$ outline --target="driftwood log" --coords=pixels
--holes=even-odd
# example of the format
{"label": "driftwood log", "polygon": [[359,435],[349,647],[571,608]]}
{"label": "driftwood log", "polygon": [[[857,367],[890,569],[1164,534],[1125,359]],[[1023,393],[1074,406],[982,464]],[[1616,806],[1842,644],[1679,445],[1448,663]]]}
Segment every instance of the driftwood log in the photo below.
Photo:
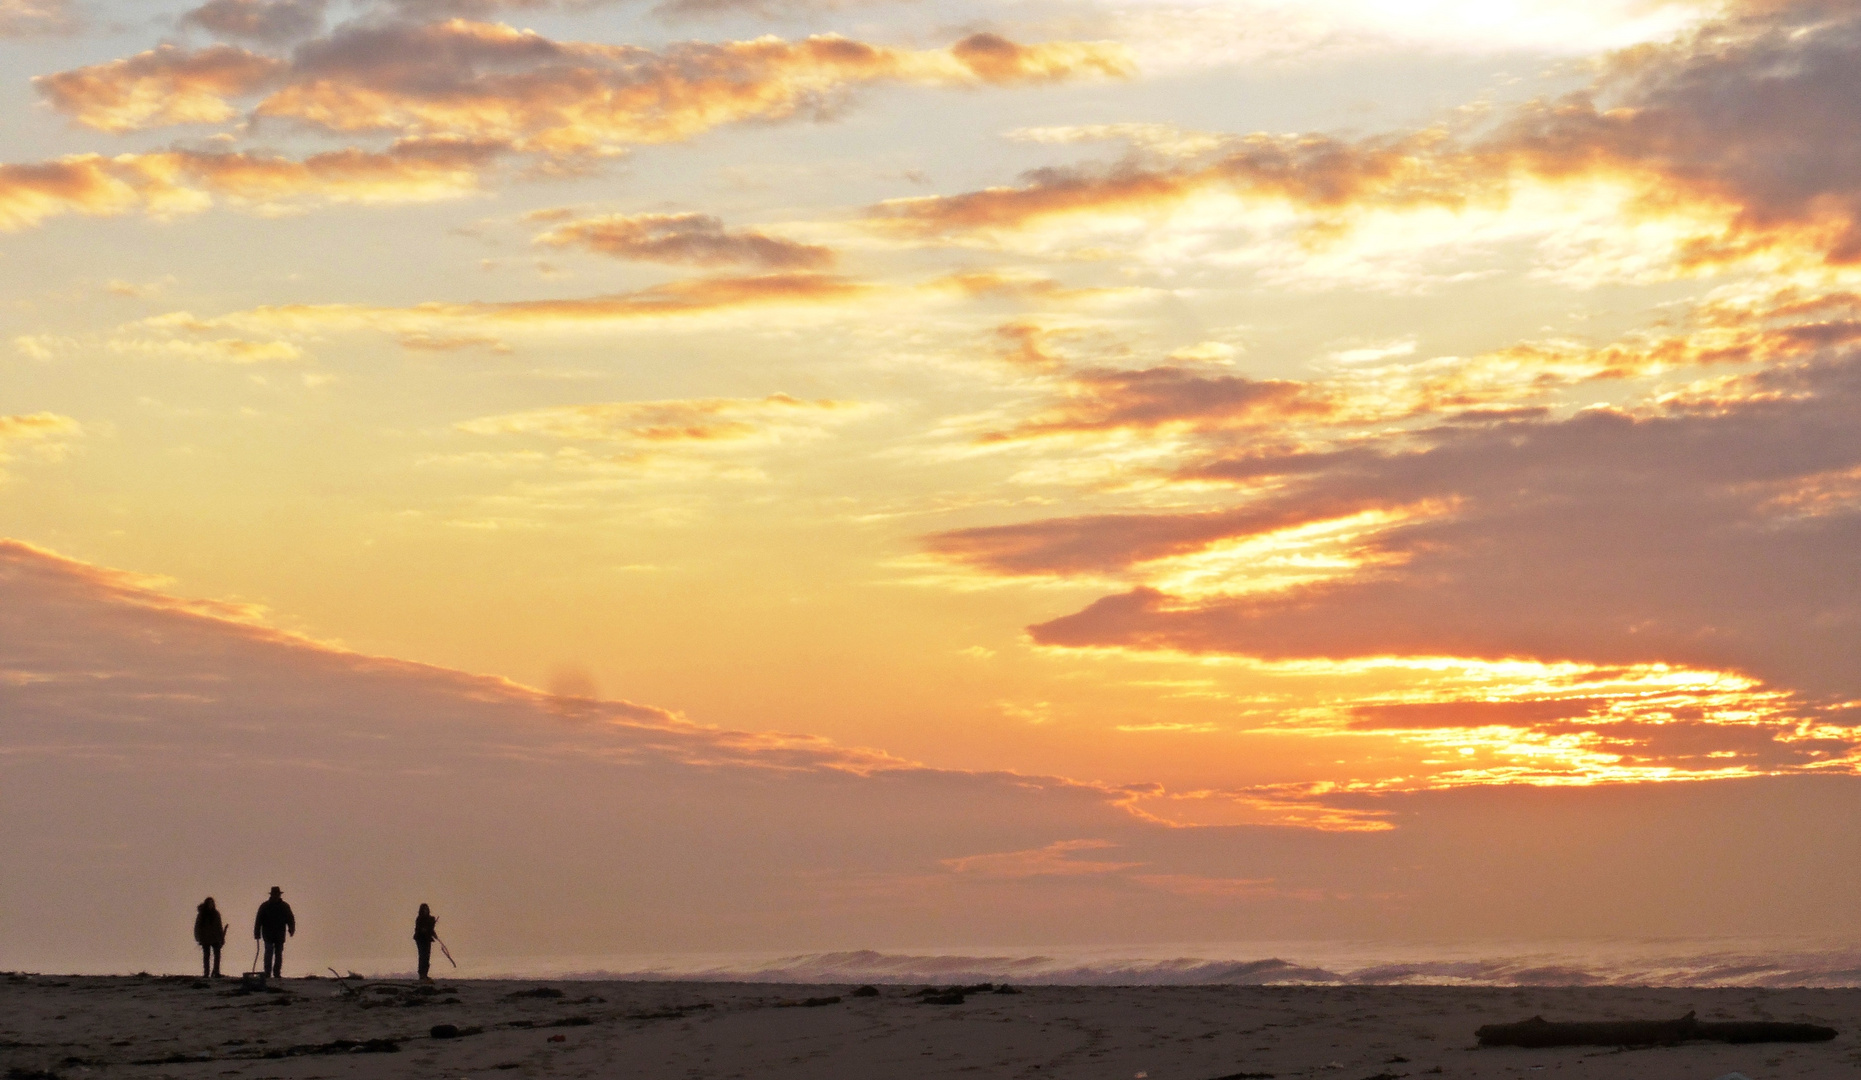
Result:
{"label": "driftwood log", "polygon": [[1836,1038],[1836,1029],[1812,1024],[1757,1021],[1701,1022],[1691,1011],[1680,1019],[1647,1021],[1549,1022],[1538,1016],[1518,1023],[1481,1026],[1475,1034],[1481,1046],[1510,1046],[1532,1048],[1567,1046],[1635,1046],[1673,1044],[1696,1039],[1738,1044],[1776,1042],[1820,1042]]}

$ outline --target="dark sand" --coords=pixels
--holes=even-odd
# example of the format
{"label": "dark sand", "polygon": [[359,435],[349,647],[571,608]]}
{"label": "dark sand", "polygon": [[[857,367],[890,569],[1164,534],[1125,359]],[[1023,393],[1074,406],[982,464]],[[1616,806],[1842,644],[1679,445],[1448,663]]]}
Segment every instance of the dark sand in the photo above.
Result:
{"label": "dark sand", "polygon": [[[1377,1077],[1558,1077],[1711,1080],[1736,1072],[1750,1078],[1861,1076],[1861,990],[1531,989],[1396,987],[1027,987],[1018,995],[974,994],[958,1005],[922,1004],[908,987],[881,987],[881,996],[806,1008],[787,1003],[848,992],[850,987],[675,983],[441,981],[437,993],[420,994],[407,984],[373,984],[360,996],[340,996],[333,980],[285,980],[282,992],[243,993],[236,978],[204,984],[193,978],[0,976],[0,1070],[18,1080],[48,1072],[60,1077],[311,1078],[613,1077],[646,1080],[889,1080],[922,1077],[1054,1078],[1063,1080],[1212,1080],[1241,1073],[1362,1080]],[[1472,1033],[1479,1025],[1541,1015],[1553,1020],[1675,1017],[1693,1009],[1704,1019],[1769,1019],[1827,1024],[1842,1034],[1822,1044],[1737,1046],[1698,1044],[1642,1049],[1478,1049]],[[444,1040],[429,1035],[440,1024],[483,1031]],[[512,997],[541,986],[560,989],[563,997]]]}

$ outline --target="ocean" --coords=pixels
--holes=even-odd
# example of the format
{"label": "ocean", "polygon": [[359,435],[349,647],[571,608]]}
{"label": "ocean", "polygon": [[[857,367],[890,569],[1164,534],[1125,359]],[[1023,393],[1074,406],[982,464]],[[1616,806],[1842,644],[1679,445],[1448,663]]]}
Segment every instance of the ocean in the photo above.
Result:
{"label": "ocean", "polygon": [[1797,939],[1645,940],[1416,944],[1308,941],[1152,945],[1120,948],[1051,947],[865,950],[752,954],[740,953],[483,958],[456,973],[471,977],[796,983],[1107,985],[1348,985],[1818,987],[1861,987],[1861,945]]}

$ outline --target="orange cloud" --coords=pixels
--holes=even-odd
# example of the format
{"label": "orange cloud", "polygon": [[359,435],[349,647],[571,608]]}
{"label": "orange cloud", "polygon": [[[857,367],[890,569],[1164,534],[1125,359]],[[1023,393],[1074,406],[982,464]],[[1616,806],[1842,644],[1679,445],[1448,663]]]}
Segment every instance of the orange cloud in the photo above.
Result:
{"label": "orange cloud", "polygon": [[1202,432],[1259,427],[1276,422],[1325,416],[1336,407],[1308,384],[1285,380],[1257,380],[1239,376],[1208,375],[1171,365],[1142,369],[1090,369],[1069,374],[1061,384],[1062,402],[1009,429],[983,435],[984,442],[1115,432]]}
{"label": "orange cloud", "polygon": [[77,29],[80,23],[71,0],[0,0],[0,38],[11,38],[68,33]]}
{"label": "orange cloud", "polygon": [[1044,370],[1056,368],[1063,362],[1063,357],[1052,350],[1050,343],[1056,332],[1043,324],[1026,320],[1017,320],[998,325],[992,332],[1000,356],[1011,363],[1033,369]]}
{"label": "orange cloud", "polygon": [[804,401],[782,393],[759,399],[707,399],[606,403],[554,407],[473,420],[454,425],[463,432],[485,435],[537,435],[566,440],[623,443],[648,447],[682,443],[738,442],[817,426],[832,414],[858,408],[852,403],[826,400]]}
{"label": "orange cloud", "polygon": [[178,150],[116,156],[78,155],[43,163],[0,166],[0,231],[14,231],[66,212],[106,216],[140,211],[159,217],[204,211],[219,197],[244,206],[271,208],[320,202],[397,203],[456,197],[478,190],[479,178],[499,156],[497,147],[440,140],[398,142],[384,153],[348,149],[326,152],[299,159],[259,153]]}
{"label": "orange cloud", "polygon": [[1069,42],[1021,45],[987,34],[972,35],[946,50],[915,51],[871,45],[831,35],[790,42],[771,37],[722,44],[686,43],[658,52],[638,47],[558,41],[500,24],[453,19],[433,23],[358,22],[300,47],[288,63],[222,44],[193,52],[169,45],[126,59],[42,77],[35,81],[50,103],[85,124],[109,131],[226,120],[238,114],[231,100],[278,84],[254,109],[255,116],[288,118],[337,132],[390,131],[405,137],[466,139],[506,144],[520,151],[547,154],[611,153],[632,145],[678,141],[727,123],[830,115],[854,86],[883,81],[948,86],[996,85],[1130,74],[1129,57],[1114,44]]}
{"label": "orange cloud", "polygon": [[569,221],[538,236],[535,242],[552,247],[577,247],[622,259],[711,266],[736,264],[760,266],[772,270],[814,270],[830,265],[834,260],[833,250],[748,230],[732,232],[718,219],[707,214],[672,214],[614,215]]}
{"label": "orange cloud", "polygon": [[562,326],[648,319],[689,317],[761,306],[834,304],[870,293],[871,286],[837,276],[798,273],[680,280],[632,292],[583,298],[496,302],[429,302],[406,307],[384,307],[356,304],[303,304],[266,306],[207,319],[178,311],[142,321],[144,327],[174,333],[205,334],[229,329],[289,332],[329,328],[372,329],[393,335],[410,348],[441,350],[474,346],[504,347],[503,342],[484,331],[499,326]]}
{"label": "orange cloud", "polygon": [[[12,460],[16,449],[30,444],[37,446],[40,456],[55,458],[63,452],[60,440],[82,435],[83,427],[70,417],[48,412],[30,414],[0,415],[0,466]],[[0,469],[0,482],[6,479],[5,471]]]}
{"label": "orange cloud", "polygon": [[874,227],[912,237],[1015,232],[1072,216],[1160,216],[1209,191],[1282,202],[1309,214],[1307,239],[1317,243],[1346,231],[1364,211],[1505,204],[1524,182],[1559,184],[1601,180],[1621,185],[1629,193],[1625,212],[1636,219],[1672,219],[1683,231],[1671,270],[1691,273],[1765,254],[1842,265],[1861,261],[1861,190],[1849,149],[1861,141],[1861,118],[1836,104],[1851,98],[1850,73],[1861,60],[1861,17],[1845,7],[1803,2],[1751,5],[1674,43],[1633,48],[1612,58],[1592,87],[1558,99],[1536,101],[1503,113],[1491,124],[1455,133],[1437,129],[1347,141],[1321,135],[1213,137],[1166,146],[1142,145],[1119,164],[1036,169],[1019,184],[957,194],[893,200],[870,209]]}
{"label": "orange cloud", "polygon": [[[721,44],[687,43],[659,52],[633,47],[558,42],[507,26],[454,20],[421,26],[373,25],[352,28],[300,50],[290,83],[259,104],[256,115],[294,118],[335,131],[387,130],[409,135],[444,135],[506,142],[523,151],[550,154],[606,153],[633,145],[680,141],[730,122],[828,116],[851,87],[880,80],[946,85],[1050,80],[1071,75],[1123,74],[1129,69],[1120,48],[1067,42],[1024,47],[1016,60],[998,60],[986,46],[914,53],[825,35],[794,42],[771,38]],[[431,58],[410,65],[409,55]]]}
{"label": "orange cloud", "polygon": [[1446,134],[1434,131],[1351,144],[1325,136],[1282,137],[1259,134],[1228,140],[1212,160],[1156,165],[1134,160],[1104,168],[1048,168],[1033,171],[1021,187],[999,187],[951,196],[918,197],[888,201],[870,211],[873,224],[917,237],[969,231],[1011,231],[1072,214],[1151,213],[1165,210],[1204,190],[1227,190],[1253,197],[1281,199],[1315,209],[1338,209],[1367,203],[1402,206],[1424,204],[1459,206],[1490,193],[1481,188],[1498,176],[1477,176],[1463,163],[1440,157]]}
{"label": "orange cloud", "polygon": [[167,44],[131,57],[35,78],[32,83],[53,107],[71,116],[78,123],[113,134],[168,125],[221,123],[238,115],[238,109],[226,99],[253,94],[285,71],[286,62],[225,44],[193,51]]}
{"label": "orange cloud", "polygon": [[992,33],[975,33],[957,42],[949,51],[951,57],[981,81],[995,85],[1007,85],[1025,82],[1060,81],[1091,73],[1111,77],[1125,77],[1132,73],[1131,61],[1123,49],[1104,43],[1058,42],[1035,45],[1022,45]]}
{"label": "orange cloud", "polygon": [[328,0],[209,0],[183,16],[182,24],[200,27],[220,37],[271,43],[282,43],[311,35],[321,28]]}
{"label": "orange cloud", "polygon": [[1060,841],[1035,849],[965,856],[941,860],[943,865],[953,873],[998,878],[1021,878],[1113,874],[1143,866],[1143,862],[1117,862],[1073,857],[1076,852],[1102,850],[1118,846],[1107,840],[1085,839]]}

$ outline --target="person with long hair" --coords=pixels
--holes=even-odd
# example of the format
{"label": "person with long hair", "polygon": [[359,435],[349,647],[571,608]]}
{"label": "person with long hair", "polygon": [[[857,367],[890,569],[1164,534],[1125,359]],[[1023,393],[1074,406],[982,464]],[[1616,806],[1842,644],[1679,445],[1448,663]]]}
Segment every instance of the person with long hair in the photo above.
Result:
{"label": "person with long hair", "polygon": [[418,958],[418,979],[423,982],[431,982],[429,974],[432,946],[437,935],[436,931],[437,917],[432,915],[428,904],[422,903],[419,907],[415,922],[414,935]]}
{"label": "person with long hair", "polygon": [[208,896],[197,908],[197,915],[194,927],[194,939],[201,948],[203,956],[203,978],[221,978],[221,954],[227,935],[228,927],[217,908],[214,898]]}

